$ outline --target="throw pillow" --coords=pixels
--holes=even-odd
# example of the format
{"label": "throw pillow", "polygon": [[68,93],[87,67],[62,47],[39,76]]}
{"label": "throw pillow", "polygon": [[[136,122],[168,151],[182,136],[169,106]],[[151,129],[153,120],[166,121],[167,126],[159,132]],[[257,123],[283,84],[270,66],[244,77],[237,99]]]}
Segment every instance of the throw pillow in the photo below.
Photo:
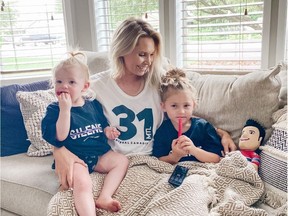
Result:
{"label": "throw pillow", "polygon": [[48,143],[42,138],[41,125],[41,121],[45,114],[47,106],[51,103],[57,100],[53,88],[48,90],[42,90],[31,92],[23,92],[19,91],[16,95],[18,101],[19,101],[24,123],[27,133],[27,135],[31,143],[29,147],[27,152],[28,156],[43,156],[48,155],[52,153],[52,146]]}
{"label": "throw pillow", "polygon": [[261,157],[261,165],[259,170],[259,174],[264,182],[266,187],[264,199],[264,202],[274,208],[279,208],[282,206],[284,206],[287,201],[287,161],[288,157],[287,146],[287,105],[273,114],[273,119],[277,121],[272,125],[273,129],[272,135],[264,146],[260,148],[262,150],[260,155]]}
{"label": "throw pillow", "polygon": [[245,75],[236,76],[230,75],[201,75],[194,72],[188,74],[198,92],[198,104],[195,109],[194,114],[203,118],[212,123],[215,127],[223,129],[229,132],[233,140],[237,145],[243,127],[247,119],[251,118],[256,120],[262,124],[266,129],[266,140],[271,134],[273,122],[271,116],[279,107],[279,98],[278,98],[281,85],[280,79],[276,75],[281,71],[281,65],[279,65],[270,70],[253,72]]}
{"label": "throw pillow", "polygon": [[288,65],[287,61],[284,61],[281,63],[283,66],[279,74],[280,80],[281,78],[282,86],[281,84],[280,94],[279,96],[281,104],[280,103],[281,107],[282,107],[286,105],[287,105],[287,79]]}
{"label": "throw pillow", "polygon": [[[7,156],[26,152],[30,144],[29,140],[27,139],[27,135],[19,105],[19,103],[16,98],[16,92],[21,91],[28,91],[26,92],[32,91],[48,89],[50,88],[49,82],[48,80],[42,81],[26,84],[20,85],[22,84],[15,84],[1,87],[0,92],[1,90],[1,107],[0,105],[1,113],[1,156]],[[17,134],[17,136],[14,135]]]}

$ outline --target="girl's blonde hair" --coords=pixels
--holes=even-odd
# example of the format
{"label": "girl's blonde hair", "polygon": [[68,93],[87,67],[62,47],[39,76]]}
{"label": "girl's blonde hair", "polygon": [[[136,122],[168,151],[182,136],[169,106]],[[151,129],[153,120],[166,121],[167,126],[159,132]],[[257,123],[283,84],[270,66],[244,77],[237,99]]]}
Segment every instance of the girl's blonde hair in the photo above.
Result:
{"label": "girl's blonde hair", "polygon": [[[65,59],[61,61],[52,69],[52,73],[51,86],[54,88],[56,80],[55,81],[55,77],[56,73],[62,70],[77,67],[82,71],[83,75],[84,79],[85,77],[85,82],[90,82],[90,71],[87,64],[87,57],[84,52],[78,51],[71,51],[67,53],[68,57]],[[88,91],[83,92],[83,97],[88,99],[92,99],[95,98],[95,94],[90,88],[86,90]]]}
{"label": "girl's blonde hair", "polygon": [[123,21],[118,27],[115,31],[113,35],[111,44],[110,53],[111,58],[112,78],[117,79],[124,75],[125,71],[124,58],[122,57],[130,53],[131,53],[136,46],[140,38],[147,37],[153,39],[155,46],[155,50],[154,57],[149,73],[146,74],[146,78],[147,82],[158,86],[160,82],[160,78],[164,71],[162,63],[163,58],[162,53],[162,39],[160,33],[155,30],[150,24],[143,20],[138,18],[131,17]]}
{"label": "girl's blonde hair", "polygon": [[165,102],[169,96],[175,92],[175,90],[189,90],[190,94],[191,97],[195,104],[197,103],[197,92],[196,88],[192,85],[191,81],[186,76],[185,72],[180,69],[177,68],[169,70],[165,75],[164,74],[161,78],[160,89],[160,97],[162,102]]}

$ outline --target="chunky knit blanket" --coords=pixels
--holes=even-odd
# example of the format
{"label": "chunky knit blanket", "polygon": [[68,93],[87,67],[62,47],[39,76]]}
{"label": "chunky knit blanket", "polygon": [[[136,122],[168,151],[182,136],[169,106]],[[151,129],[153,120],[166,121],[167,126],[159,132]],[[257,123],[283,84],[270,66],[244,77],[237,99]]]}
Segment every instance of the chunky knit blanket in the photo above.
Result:
{"label": "chunky knit blanket", "polygon": [[[238,150],[229,154],[217,164],[190,162],[181,162],[180,164],[189,168],[188,174],[181,186],[175,188],[168,183],[168,179],[175,167],[150,156],[129,156],[130,164],[127,174],[114,196],[117,199],[121,202],[122,208],[119,212],[115,213],[108,212],[97,208],[97,215],[114,216],[119,215],[124,216],[128,215],[139,216],[143,215],[152,216],[187,216],[203,216],[207,215],[212,216],[224,215],[235,216],[233,215],[249,216],[268,215],[263,209],[252,208],[252,205],[260,198],[264,191],[264,185],[258,174],[242,155]],[[48,216],[63,215],[77,215],[74,204],[73,196],[73,192],[69,190],[56,193],[49,204],[48,211]],[[97,173],[92,173],[94,197],[98,197],[105,175]]]}

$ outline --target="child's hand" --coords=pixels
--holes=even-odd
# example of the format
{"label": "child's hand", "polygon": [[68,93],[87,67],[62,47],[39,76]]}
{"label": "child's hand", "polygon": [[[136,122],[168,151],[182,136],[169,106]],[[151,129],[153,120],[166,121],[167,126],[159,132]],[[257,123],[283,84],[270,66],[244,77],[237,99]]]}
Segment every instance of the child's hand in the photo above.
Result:
{"label": "child's hand", "polygon": [[183,135],[178,138],[178,142],[179,148],[182,148],[180,149],[186,153],[186,155],[184,156],[190,155],[194,155],[193,153],[196,147],[195,146],[192,140],[186,136],[184,135]]}
{"label": "child's hand", "polygon": [[178,139],[173,140],[171,145],[173,154],[180,158],[181,158],[187,155],[187,151],[184,149],[183,149],[182,145],[179,141],[179,137]]}
{"label": "child's hand", "polygon": [[104,130],[104,132],[107,138],[113,140],[117,138],[118,136],[119,138],[120,132],[116,129],[118,128],[108,126],[108,128],[107,126]]}
{"label": "child's hand", "polygon": [[69,93],[63,93],[65,92],[61,93],[60,95],[57,95],[58,103],[59,101],[59,106],[60,110],[65,111],[70,111],[70,110],[72,106],[72,102],[71,97]]}

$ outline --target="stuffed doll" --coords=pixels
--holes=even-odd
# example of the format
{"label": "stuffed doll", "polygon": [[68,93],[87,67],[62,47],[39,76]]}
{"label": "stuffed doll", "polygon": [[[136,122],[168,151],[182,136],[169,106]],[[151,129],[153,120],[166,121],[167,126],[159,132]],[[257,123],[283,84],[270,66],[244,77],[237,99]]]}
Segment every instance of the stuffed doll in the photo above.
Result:
{"label": "stuffed doll", "polygon": [[258,170],[260,163],[260,157],[259,152],[260,154],[259,146],[263,144],[263,142],[265,135],[265,130],[262,125],[261,125],[256,121],[252,119],[248,119],[243,128],[241,136],[239,140],[239,148],[241,152],[247,159],[255,168],[258,172]]}

